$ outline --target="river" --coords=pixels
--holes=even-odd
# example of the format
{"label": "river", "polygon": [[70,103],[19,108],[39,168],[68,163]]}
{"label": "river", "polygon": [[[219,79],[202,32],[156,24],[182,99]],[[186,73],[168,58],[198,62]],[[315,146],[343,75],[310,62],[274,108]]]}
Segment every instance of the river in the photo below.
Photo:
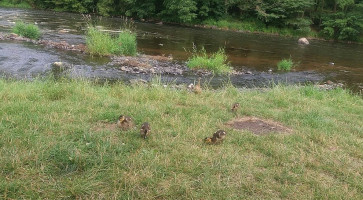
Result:
{"label": "river", "polygon": [[[193,44],[199,47],[204,46],[208,52],[216,51],[220,48],[224,48],[228,56],[228,60],[236,70],[249,71],[253,73],[230,77],[231,82],[240,87],[263,86],[274,82],[303,84],[308,82],[319,83],[329,80],[343,84],[354,91],[363,91],[363,45],[315,40],[310,40],[310,45],[305,46],[297,45],[297,38],[291,38],[268,35],[186,27],[169,25],[161,25],[150,23],[135,22],[139,52],[152,55],[171,55],[177,62],[185,62],[190,54]],[[131,75],[114,68],[108,65],[109,59],[89,56],[82,54],[53,49],[22,42],[12,41],[1,41],[0,46],[0,74],[7,76],[20,77],[32,77],[44,74],[50,70],[51,63],[58,61],[70,63],[74,66],[74,71],[86,77],[97,77],[102,79],[119,80],[127,80],[133,78],[150,78],[150,75]],[[47,11],[0,8],[0,32],[10,32],[16,21],[21,20],[28,23],[37,23],[43,34],[42,39],[57,41],[66,41],[71,44],[80,44],[85,43],[84,35],[87,25],[82,15]],[[121,18],[97,18],[96,25],[102,29],[112,32],[117,32],[123,23]],[[278,72],[276,65],[282,58],[291,58],[299,64],[291,72]],[[193,76],[165,76],[165,80],[178,82],[189,83],[197,78]],[[217,77],[210,82],[214,85],[218,85],[227,81],[227,77]]]}

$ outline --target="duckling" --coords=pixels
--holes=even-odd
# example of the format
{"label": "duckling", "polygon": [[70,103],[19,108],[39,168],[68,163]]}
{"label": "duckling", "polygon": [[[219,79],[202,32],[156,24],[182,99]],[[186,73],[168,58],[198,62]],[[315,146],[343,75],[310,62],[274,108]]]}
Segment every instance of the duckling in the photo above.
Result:
{"label": "duckling", "polygon": [[240,106],[240,104],[238,103],[234,103],[232,106],[231,110],[232,112],[236,112]]}
{"label": "duckling", "polygon": [[215,144],[216,142],[216,138],[212,137],[206,137],[203,141],[207,144]]}
{"label": "duckling", "polygon": [[149,135],[151,130],[150,126],[148,122],[144,122],[141,127],[140,131],[141,137],[143,137],[145,140],[148,134]]}
{"label": "duckling", "polygon": [[194,86],[193,91],[194,93],[199,94],[202,92],[200,81],[201,79],[199,76],[198,83]]}
{"label": "duckling", "polygon": [[120,129],[124,130],[128,130],[132,128],[134,126],[133,123],[132,118],[128,116],[120,115],[118,121],[117,120],[117,125]]}
{"label": "duckling", "polygon": [[227,133],[223,130],[219,130],[213,134],[214,141],[215,139],[216,141],[217,142],[222,142],[224,139]]}

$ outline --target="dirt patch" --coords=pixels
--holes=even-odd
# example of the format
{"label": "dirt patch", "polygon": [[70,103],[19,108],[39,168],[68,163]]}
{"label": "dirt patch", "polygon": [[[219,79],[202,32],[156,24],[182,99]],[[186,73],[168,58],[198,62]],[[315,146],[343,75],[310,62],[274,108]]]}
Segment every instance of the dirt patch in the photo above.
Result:
{"label": "dirt patch", "polygon": [[109,131],[113,131],[112,132],[117,130],[118,128],[116,124],[117,123],[110,123],[102,122],[98,122],[91,130],[95,132]]}
{"label": "dirt patch", "polygon": [[233,120],[227,123],[227,125],[235,129],[240,130],[248,130],[252,132],[257,135],[265,135],[273,133],[290,133],[293,131],[292,130],[288,128],[277,122],[276,122],[269,120],[260,119],[255,117],[243,117],[245,118],[241,118]]}

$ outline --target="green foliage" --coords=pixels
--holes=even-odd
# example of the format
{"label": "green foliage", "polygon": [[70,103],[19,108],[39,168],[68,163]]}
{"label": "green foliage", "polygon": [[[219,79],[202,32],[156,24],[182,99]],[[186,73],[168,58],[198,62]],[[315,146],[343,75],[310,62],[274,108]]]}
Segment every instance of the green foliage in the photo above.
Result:
{"label": "green foliage", "polygon": [[199,51],[195,48],[193,50],[193,55],[189,58],[187,62],[187,66],[192,69],[206,69],[211,71],[214,73],[218,74],[222,74],[231,72],[231,68],[227,63],[227,56],[225,53],[224,49],[220,49],[216,52],[210,55],[209,56],[203,46],[203,48]]}
{"label": "green foliage", "polygon": [[114,54],[117,55],[126,55],[135,56],[137,52],[137,46],[136,39],[136,35],[127,30],[123,30],[118,36],[114,38],[109,34],[101,31],[92,26],[90,26],[87,32],[86,38],[86,42],[88,51],[91,55],[105,56]]}
{"label": "green foliage", "polygon": [[277,66],[278,68],[278,70],[288,71],[292,70],[291,69],[294,65],[294,63],[291,58],[287,59],[284,59],[278,62]]}
{"label": "green foliage", "polygon": [[182,0],[184,1],[176,0],[164,0],[163,5],[165,6],[165,10],[164,10],[159,14],[167,21],[172,21],[176,22],[185,23],[192,22],[197,16],[196,12],[197,8],[196,6],[196,2],[192,0]]}
{"label": "green foliage", "polygon": [[31,8],[31,7],[27,1],[19,0],[1,0],[0,3],[0,7],[4,7],[19,8]]}
{"label": "green foliage", "polygon": [[361,22],[362,19],[357,18],[355,15],[347,15],[341,12],[340,12],[328,16],[324,19],[322,24],[323,30],[321,33],[324,38],[328,39],[349,40],[353,41],[357,41],[363,29]]}
{"label": "green foliage", "polygon": [[[257,1],[253,0],[185,0],[183,1],[175,0],[88,0],[84,1],[78,0],[26,0],[31,5],[39,8],[86,13],[95,13],[105,16],[125,16],[142,19],[163,20],[161,21],[189,24],[195,24],[203,22],[211,23],[216,22],[215,26],[237,30],[244,30],[296,36],[312,36],[316,34],[312,31],[309,26],[321,27],[321,31],[320,35],[328,39],[351,40],[361,40],[363,21],[363,0],[357,0],[261,0]],[[23,3],[26,1],[16,0],[7,0],[4,2]]]}
{"label": "green foliage", "polygon": [[41,33],[38,27],[39,26],[37,26],[33,24],[25,24],[24,22],[18,21],[13,28],[12,31],[17,34],[27,38],[34,39],[39,39],[39,38],[41,35]]}

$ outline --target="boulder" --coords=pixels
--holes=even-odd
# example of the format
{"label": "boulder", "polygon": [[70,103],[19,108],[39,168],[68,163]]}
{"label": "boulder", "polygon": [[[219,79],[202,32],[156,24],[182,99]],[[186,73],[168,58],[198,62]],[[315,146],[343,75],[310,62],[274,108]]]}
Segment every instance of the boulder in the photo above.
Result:
{"label": "boulder", "polygon": [[309,45],[309,41],[305,38],[301,38],[298,40],[298,44],[305,45]]}

